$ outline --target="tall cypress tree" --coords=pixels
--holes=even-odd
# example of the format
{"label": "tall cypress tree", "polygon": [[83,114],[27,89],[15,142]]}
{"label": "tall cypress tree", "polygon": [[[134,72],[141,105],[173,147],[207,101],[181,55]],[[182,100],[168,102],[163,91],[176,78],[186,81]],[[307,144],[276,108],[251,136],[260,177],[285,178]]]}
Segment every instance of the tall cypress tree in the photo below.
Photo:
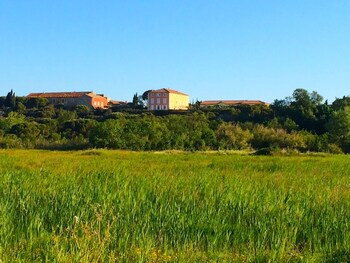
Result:
{"label": "tall cypress tree", "polygon": [[16,105],[16,98],[15,94],[11,88],[11,91],[9,92],[8,93],[5,100],[5,106],[10,108],[14,108]]}

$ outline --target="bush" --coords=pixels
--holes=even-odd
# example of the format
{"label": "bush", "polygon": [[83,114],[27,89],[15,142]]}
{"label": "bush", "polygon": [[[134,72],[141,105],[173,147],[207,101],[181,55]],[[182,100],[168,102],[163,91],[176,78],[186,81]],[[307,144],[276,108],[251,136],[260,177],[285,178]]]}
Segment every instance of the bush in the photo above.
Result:
{"label": "bush", "polygon": [[258,125],[253,128],[253,137],[251,141],[251,144],[254,149],[258,149],[274,147],[284,149],[282,148],[293,149],[302,149],[305,147],[305,143],[303,139],[299,134],[295,132],[291,133],[287,133],[284,129],[278,129],[268,128],[261,125]]}
{"label": "bush", "polygon": [[24,146],[22,142],[19,138],[12,134],[9,134],[2,137],[0,137],[0,148],[5,149],[13,148],[20,149]]}
{"label": "bush", "polygon": [[220,150],[221,149],[227,149],[225,150],[236,149],[240,150],[242,149],[246,149],[250,148],[250,144],[249,142],[252,138],[253,136],[249,130],[245,130],[241,128],[239,124],[234,124],[222,123],[218,128],[216,132],[216,134]]}

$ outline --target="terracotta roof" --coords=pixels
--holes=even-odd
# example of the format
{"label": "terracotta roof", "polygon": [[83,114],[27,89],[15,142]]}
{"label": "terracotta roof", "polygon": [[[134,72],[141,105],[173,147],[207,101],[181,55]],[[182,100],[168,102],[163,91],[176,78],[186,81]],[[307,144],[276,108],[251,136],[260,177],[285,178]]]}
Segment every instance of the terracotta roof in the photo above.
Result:
{"label": "terracotta roof", "polygon": [[35,98],[78,98],[84,95],[95,94],[91,91],[86,91],[88,92],[51,92],[35,93],[31,93],[26,97]]}
{"label": "terracotta roof", "polygon": [[201,102],[201,106],[210,106],[219,105],[221,104],[233,106],[234,105],[266,105],[268,104],[264,102],[259,100],[211,100],[209,101],[203,101]]}
{"label": "terracotta roof", "polygon": [[176,94],[188,96],[190,96],[186,94],[178,91],[167,88],[162,88],[164,89],[152,90],[149,92],[155,92],[160,93],[164,92]]}
{"label": "terracotta roof", "polygon": [[88,93],[86,94],[82,94],[92,98],[102,98],[100,97],[104,98],[106,98],[102,96],[97,94],[92,93]]}
{"label": "terracotta roof", "polygon": [[112,100],[111,101],[110,99],[109,104],[114,105],[126,105],[127,103],[127,102]]}

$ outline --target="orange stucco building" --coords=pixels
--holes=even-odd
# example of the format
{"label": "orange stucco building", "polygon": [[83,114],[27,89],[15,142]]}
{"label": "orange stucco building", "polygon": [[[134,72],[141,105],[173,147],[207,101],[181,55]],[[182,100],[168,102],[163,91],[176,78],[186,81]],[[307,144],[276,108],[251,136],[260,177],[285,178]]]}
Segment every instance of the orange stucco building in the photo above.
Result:
{"label": "orange stucco building", "polygon": [[256,105],[269,105],[268,103],[258,100],[210,100],[206,101],[202,101],[200,104],[200,106],[204,108],[213,107],[223,107],[232,106],[247,105],[251,106]]}
{"label": "orange stucco building", "polygon": [[55,104],[63,104],[65,107],[70,108],[74,107],[78,105],[85,105],[91,108],[106,108],[108,104],[109,100],[108,98],[100,94],[96,94],[91,91],[86,92],[53,92],[35,93],[31,93],[26,97],[33,98],[47,98],[50,103]]}
{"label": "orange stucco building", "polygon": [[148,109],[151,110],[187,110],[189,106],[189,97],[188,95],[175,90],[170,89],[166,88],[162,88],[164,89],[152,90],[148,93]]}

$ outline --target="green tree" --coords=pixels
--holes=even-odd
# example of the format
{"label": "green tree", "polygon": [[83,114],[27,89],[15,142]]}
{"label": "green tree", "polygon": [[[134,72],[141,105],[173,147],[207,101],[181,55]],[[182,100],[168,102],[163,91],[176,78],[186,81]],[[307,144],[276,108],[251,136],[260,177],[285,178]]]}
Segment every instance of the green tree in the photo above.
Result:
{"label": "green tree", "polygon": [[26,110],[26,109],[25,105],[21,102],[18,102],[16,106],[16,111],[21,114],[24,114]]}
{"label": "green tree", "polygon": [[273,115],[278,118],[280,123],[284,123],[288,117],[290,119],[301,129],[304,129],[310,131],[320,134],[325,131],[325,125],[326,121],[329,116],[329,106],[323,103],[323,97],[314,91],[310,93],[304,89],[296,89],[293,93],[292,97],[288,97],[283,100],[277,100],[270,106],[273,111]]}
{"label": "green tree", "polygon": [[96,121],[95,120],[87,119],[78,119],[74,120],[66,121],[60,131],[62,135],[66,138],[72,139],[81,136],[84,138],[88,138],[90,130],[96,125]]}
{"label": "green tree", "polygon": [[332,141],[337,144],[346,152],[350,152],[350,106],[346,106],[345,108],[334,112],[333,113],[327,125],[331,138]]}
{"label": "green tree", "polygon": [[200,110],[201,101],[200,101],[197,99],[193,104],[192,102],[192,106],[191,104],[192,109],[196,110]]}
{"label": "green tree", "polygon": [[90,117],[88,116],[92,113],[91,112],[88,106],[84,105],[77,105],[74,109],[74,110],[79,118],[85,118]]}
{"label": "green tree", "polygon": [[344,109],[346,106],[350,106],[350,96],[345,96],[342,98],[338,98],[333,102],[331,106],[333,110],[337,111],[340,110]]}
{"label": "green tree", "polygon": [[4,96],[0,97],[0,109],[4,109],[5,105],[5,103],[6,97],[2,97]]}
{"label": "green tree", "polygon": [[53,104],[49,104],[43,108],[42,111],[42,116],[45,118],[53,118],[55,115],[55,109]]}
{"label": "green tree", "polygon": [[45,98],[27,98],[25,102],[25,106],[29,109],[41,109],[48,105],[49,103],[47,99]]}
{"label": "green tree", "polygon": [[31,141],[35,140],[40,134],[40,130],[37,123],[35,122],[22,122],[12,126],[10,133],[13,134],[17,135],[19,137],[24,140]]}
{"label": "green tree", "polygon": [[57,114],[57,120],[61,128],[63,126],[65,122],[75,120],[73,119],[77,119],[77,116],[75,112],[73,111],[65,110],[60,108]]}
{"label": "green tree", "polygon": [[302,149],[305,147],[305,143],[302,137],[297,133],[288,133],[283,129],[276,129],[265,127],[262,125],[256,125],[252,131],[253,135],[254,135],[251,141],[251,144],[254,149],[271,148],[275,148],[298,149]]}
{"label": "green tree", "polygon": [[117,120],[110,120],[112,119],[102,122],[98,123],[94,128],[92,128],[89,136],[89,140],[93,147],[104,148],[125,149],[125,142],[122,137],[124,128],[124,120],[119,119]]}
{"label": "green tree", "polygon": [[6,120],[7,125],[9,129],[13,128],[11,127],[18,124],[26,122],[25,121],[25,116],[22,114],[15,112],[10,112],[7,117]]}
{"label": "green tree", "polygon": [[223,123],[219,126],[217,131],[216,132],[217,139],[219,144],[219,148],[228,150],[233,149],[245,149],[250,148],[250,143],[249,143],[253,136],[252,135],[250,131],[242,129],[238,124]]}
{"label": "green tree", "polygon": [[293,99],[295,99],[291,102],[291,106],[300,122],[302,122],[305,120],[313,119],[315,118],[315,114],[316,106],[319,105],[322,100],[322,96],[318,95],[317,92],[308,93],[308,91],[304,89],[296,89],[293,93]]}
{"label": "green tree", "polygon": [[149,92],[153,91],[152,90],[148,90],[146,91],[142,94],[141,98],[143,102],[143,106],[147,106],[148,104],[148,96]]}
{"label": "green tree", "polygon": [[148,100],[148,96],[149,92],[153,91],[152,90],[149,90],[145,91],[142,95],[142,100],[147,101]]}
{"label": "green tree", "polygon": [[12,89],[11,89],[10,93],[9,91],[5,99],[5,106],[11,108],[15,108],[16,104],[16,98],[15,94]]}
{"label": "green tree", "polygon": [[139,102],[139,97],[137,93],[135,93],[133,97],[132,104],[133,104],[133,108],[136,108],[134,109],[138,108]]}

